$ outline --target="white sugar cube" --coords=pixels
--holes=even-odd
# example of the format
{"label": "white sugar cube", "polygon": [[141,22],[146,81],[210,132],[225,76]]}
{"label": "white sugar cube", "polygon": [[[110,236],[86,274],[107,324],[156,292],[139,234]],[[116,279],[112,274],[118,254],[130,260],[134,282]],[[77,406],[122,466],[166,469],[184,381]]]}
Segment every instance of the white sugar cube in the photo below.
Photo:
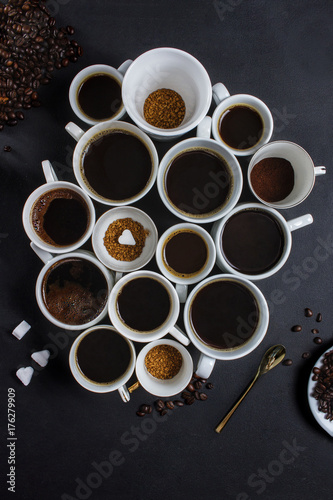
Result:
{"label": "white sugar cube", "polygon": [[118,239],[118,242],[123,245],[132,245],[132,246],[136,245],[136,242],[130,230],[126,229],[125,229]]}
{"label": "white sugar cube", "polygon": [[34,369],[30,366],[28,367],[23,367],[16,371],[16,375],[22,383],[26,386],[29,384],[32,378],[34,371]]}
{"label": "white sugar cube", "polygon": [[25,334],[29,331],[31,327],[26,321],[22,321],[12,332],[12,333],[17,339],[21,340]]}
{"label": "white sugar cube", "polygon": [[31,356],[32,359],[38,364],[42,367],[44,367],[47,365],[49,357],[50,357],[50,352],[47,350],[41,350],[43,351],[34,352]]}

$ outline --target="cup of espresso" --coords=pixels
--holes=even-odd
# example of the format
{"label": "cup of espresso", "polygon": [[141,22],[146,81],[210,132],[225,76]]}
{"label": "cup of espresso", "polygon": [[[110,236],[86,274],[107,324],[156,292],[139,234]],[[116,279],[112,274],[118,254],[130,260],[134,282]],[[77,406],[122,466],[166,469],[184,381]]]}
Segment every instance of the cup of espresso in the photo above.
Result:
{"label": "cup of espresso", "polygon": [[28,198],[24,206],[22,217],[23,224],[26,234],[33,243],[46,251],[54,253],[67,253],[80,247],[88,240],[92,233],[96,219],[94,206],[88,195],[80,188],[72,183],[58,180],[50,162],[46,160],[41,163],[46,180],[46,184],[38,187]]}
{"label": "cup of espresso", "polygon": [[156,261],[160,270],[165,277],[176,284],[176,289],[181,303],[186,301],[188,289],[188,285],[196,283],[207,277],[215,264],[216,254],[215,243],[207,231],[198,225],[187,223],[182,223],[173,226],[166,230],[160,238],[156,250]]}
{"label": "cup of espresso", "polygon": [[175,325],[178,318],[180,307],[178,295],[171,283],[165,278],[159,274],[151,271],[135,271],[123,277],[114,285],[109,298],[108,307],[108,311],[111,322],[118,331],[131,340],[139,342],[148,342],[157,340],[169,333],[184,345],[188,345],[190,341],[186,335]]}
{"label": "cup of espresso", "polygon": [[211,122],[212,134],[215,140],[224,146],[232,153],[237,156],[246,156],[251,155],[270,140],[273,132],[273,120],[271,112],[265,103],[256,97],[246,94],[231,95],[222,83],[218,83],[213,86],[213,97],[217,106],[213,114]]}
{"label": "cup of espresso", "polygon": [[243,182],[241,169],[236,157],[220,144],[209,138],[210,130],[206,125],[210,118],[206,116],[197,129],[197,137],[184,140],[175,145],[165,154],[160,163],[157,178],[157,187],[162,201],[173,214],[188,222],[207,223],[215,221],[230,211],[237,203],[241,194]]}
{"label": "cup of espresso", "polygon": [[85,132],[72,122],[66,124],[66,130],[78,142],[75,148],[73,156],[73,167],[75,176],[80,187],[92,198],[106,205],[117,206],[128,205],[142,198],[152,187],[156,179],[158,164],[158,157],[156,149],[150,138],[136,126],[122,121],[108,121],[95,125]]}
{"label": "cup of espresso", "polygon": [[91,252],[82,250],[60,255],[55,257],[31,243],[32,248],[45,264],[38,276],[36,284],[36,297],[39,308],[45,317],[52,323],[61,328],[71,330],[82,330],[98,323],[107,313],[107,301],[114,282],[113,275],[98,260]]}
{"label": "cup of espresso", "polygon": [[186,330],[190,339],[194,345],[201,353],[196,372],[201,378],[208,378],[214,366],[216,360],[233,360],[244,356],[254,350],[262,341],[266,333],[269,322],[269,312],[267,303],[263,294],[254,284],[244,278],[222,274],[207,278],[194,288],[187,299],[184,310],[184,321]]}
{"label": "cup of espresso", "polygon": [[287,221],[274,209],[265,206],[257,203],[248,203],[239,205],[226,216],[214,224],[211,233],[215,242],[217,257],[216,262],[221,270],[253,281],[263,279],[271,276],[281,269],[289,257],[292,245],[292,232],[313,222],[313,217],[309,214]]}
{"label": "cup of espresso", "polygon": [[121,90],[124,75],[131,64],[133,60],[127,60],[117,69],[107,65],[99,64],[89,66],[80,71],[74,78],[70,86],[69,93],[69,100],[73,111],[79,118],[90,125],[94,125],[102,121],[119,119],[123,117],[126,111],[122,101]]}
{"label": "cup of espresso", "polygon": [[73,376],[80,385],[91,392],[100,393],[106,393],[118,390],[121,397],[124,402],[128,402],[130,398],[129,392],[126,387],[126,383],[132,375],[135,367],[136,354],[134,346],[132,342],[115,330],[112,326],[106,325],[98,325],[86,330],[79,335],[74,342],[71,348],[69,356],[69,365]]}

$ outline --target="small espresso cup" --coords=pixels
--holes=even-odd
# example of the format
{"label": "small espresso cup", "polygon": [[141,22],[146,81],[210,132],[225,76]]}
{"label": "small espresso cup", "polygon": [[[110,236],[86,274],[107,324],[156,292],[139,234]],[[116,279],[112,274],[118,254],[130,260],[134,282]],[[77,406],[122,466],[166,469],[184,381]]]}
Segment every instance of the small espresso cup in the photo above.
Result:
{"label": "small espresso cup", "polygon": [[[96,219],[94,206],[89,196],[79,187],[72,183],[58,180],[50,162],[46,159],[42,164],[46,183],[38,187],[27,199],[23,209],[22,218],[23,226],[28,237],[34,244],[46,251],[54,253],[67,253],[77,249],[85,243],[90,237],[92,233]],[[66,210],[72,210],[72,217],[69,223],[69,218],[66,214]],[[64,204],[60,210],[58,204],[61,200],[68,205],[66,209]],[[74,216],[73,201],[76,203],[76,213],[77,217]],[[43,215],[39,216],[41,210],[45,211]],[[76,237],[73,236],[76,231]]]}
{"label": "small espresso cup", "polygon": [[268,278],[280,270],[287,260],[290,254],[292,245],[292,232],[314,222],[310,213],[287,221],[276,210],[257,203],[245,203],[239,205],[223,218],[215,223],[212,228],[211,234],[214,240],[216,248],[216,263],[221,270],[252,281]]}
{"label": "small espresso cup", "polygon": [[89,66],[80,71],[73,79],[69,89],[69,99],[71,107],[75,114],[83,121],[91,125],[108,120],[117,120],[123,117],[126,111],[121,98],[121,89],[124,75],[131,64],[133,60],[127,60],[117,69],[104,64],[98,64]]}
{"label": "small espresso cup", "polygon": [[194,288],[187,299],[184,310],[184,321],[186,330],[190,339],[194,345],[201,353],[196,371],[197,375],[202,378],[208,378],[212,371],[216,360],[232,360],[240,358],[252,352],[261,342],[266,334],[269,322],[269,312],[267,303],[263,294],[253,283],[242,278],[225,274],[220,274],[205,279]]}
{"label": "small espresso cup", "polygon": [[159,274],[151,271],[135,271],[123,277],[114,285],[109,298],[108,307],[108,311],[111,322],[117,330],[131,340],[138,342],[148,342],[160,339],[169,333],[180,342],[187,346],[190,342],[188,337],[175,325],[179,315],[180,305],[178,295],[171,283],[165,278]]}
{"label": "small espresso cup", "polygon": [[271,112],[265,103],[256,97],[251,95],[245,94],[230,95],[223,83],[218,83],[213,86],[213,97],[217,106],[213,114],[211,122],[211,129],[214,139],[220,143],[232,153],[237,156],[246,156],[251,155],[270,140],[273,132],[273,120]]}
{"label": "small espresso cup", "polygon": [[78,383],[84,388],[92,392],[99,393],[106,393],[118,390],[121,397],[124,402],[128,402],[131,398],[126,386],[126,383],[132,375],[135,367],[136,355],[134,346],[132,342],[118,332],[111,325],[99,325],[90,328],[81,333],[75,340],[71,348],[69,355],[69,365],[73,376]]}
{"label": "small espresso cup", "polygon": [[[300,146],[292,142],[282,140],[272,142],[261,147],[251,159],[248,169],[248,180],[250,188],[255,197],[262,203],[270,207],[278,209],[286,209],[294,207],[304,201],[308,196],[312,190],[317,176],[322,175],[326,173],[326,167],[322,166],[314,166],[314,162],[308,153]],[[268,202],[263,199],[256,193],[251,180],[251,174],[255,166],[261,161],[270,158],[280,158],[286,160],[291,164],[294,174],[294,184],[290,193],[282,200],[274,202]]]}
{"label": "small espresso cup", "polygon": [[107,301],[114,282],[114,277],[92,253],[85,250],[76,251],[54,257],[49,253],[31,243],[31,247],[44,263],[44,266],[40,272],[36,282],[36,297],[37,303],[43,315],[52,323],[61,328],[71,330],[82,330],[95,325],[107,315]]}
{"label": "small espresso cup", "polygon": [[[158,397],[171,397],[183,391],[189,383],[193,374],[193,363],[191,355],[184,346],[177,342],[167,339],[162,339],[146,344],[138,355],[136,363],[136,374],[139,384],[148,392]],[[164,345],[171,346],[178,350],[182,358],[181,366],[179,372],[173,377],[169,379],[160,379],[152,375],[147,368],[145,362],[146,357],[149,352],[157,346],[161,346]]]}
{"label": "small espresso cup", "polygon": [[[76,179],[81,188],[93,199],[103,204],[113,206],[121,206],[133,203],[145,196],[152,187],[156,179],[158,166],[158,156],[155,146],[149,137],[137,127],[129,123],[121,121],[106,121],[95,125],[85,132],[73,122],[69,122],[65,127],[67,131],[77,142],[73,156],[73,168]],[[85,166],[85,162],[89,162],[89,167]],[[84,169],[89,168],[89,175]],[[108,142],[111,135],[112,143]]]}
{"label": "small espresso cup", "polygon": [[181,303],[185,303],[188,293],[188,286],[198,282],[207,277],[215,264],[216,254],[215,243],[207,231],[198,225],[187,223],[182,223],[173,226],[166,230],[160,238],[156,250],[156,261],[160,270],[165,277],[176,284],[176,289]]}
{"label": "small espresso cup", "polygon": [[[212,95],[211,81],[206,70],[198,60],[188,53],[178,49],[167,47],[162,47],[147,51],[134,60],[125,75],[122,88],[122,97],[127,113],[137,126],[153,138],[160,141],[175,140],[196,127],[208,112],[211,103]],[[144,117],[144,102],[150,94],[159,89],[169,89],[178,93],[184,101],[186,109],[184,119],[178,127],[167,129],[159,128],[148,123]]]}
{"label": "small espresso cup", "polygon": [[197,128],[197,137],[186,139],[173,146],[164,156],[160,163],[157,178],[157,188],[162,201],[169,211],[178,217],[188,222],[207,223],[217,220],[234,208],[238,201],[242,191],[243,181],[241,168],[235,156],[219,143],[209,138],[210,130],[209,125],[210,117],[205,117]]}

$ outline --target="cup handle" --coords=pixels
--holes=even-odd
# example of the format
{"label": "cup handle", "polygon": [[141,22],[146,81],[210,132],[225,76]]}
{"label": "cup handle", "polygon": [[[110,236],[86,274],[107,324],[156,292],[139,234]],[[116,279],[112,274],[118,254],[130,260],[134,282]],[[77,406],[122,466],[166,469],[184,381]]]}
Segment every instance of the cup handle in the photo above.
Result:
{"label": "cup handle", "polygon": [[129,402],[130,398],[130,394],[125,384],[119,388],[118,387],[118,391],[124,403]]}
{"label": "cup handle", "polygon": [[121,272],[117,271],[115,274],[115,283],[116,283],[122,278],[123,274],[123,272]]}
{"label": "cup handle", "polygon": [[40,248],[32,242],[31,241],[30,245],[32,249],[36,254],[45,264],[49,262],[53,257],[54,256],[50,253]]}
{"label": "cup handle", "polygon": [[85,132],[78,126],[74,123],[73,122],[69,122],[65,127],[65,130],[78,142]]}
{"label": "cup handle", "polygon": [[230,96],[230,94],[226,87],[221,83],[220,82],[213,85],[212,89],[212,93],[215,104],[217,105],[222,101],[228,97]]}
{"label": "cup handle", "polygon": [[307,214],[293,219],[287,222],[287,223],[291,232],[295,230],[313,223],[313,218],[311,214]]}
{"label": "cup handle", "polygon": [[133,60],[129,59],[125,61],[118,67],[118,71],[123,75],[125,75],[126,72],[131,64],[132,64]]}
{"label": "cup handle", "polygon": [[46,160],[42,161],[42,167],[45,178],[47,183],[52,182],[58,181],[58,179],[56,174],[49,160]]}
{"label": "cup handle", "polygon": [[207,116],[205,116],[199,124],[198,123],[196,134],[197,137],[206,138],[210,138],[211,132],[211,121],[212,121],[211,117]]}
{"label": "cup handle", "polygon": [[216,360],[213,358],[201,353],[200,356],[198,363],[197,368],[195,373],[200,377],[206,379],[210,376],[214,367],[215,363]]}
{"label": "cup handle", "polygon": [[168,333],[169,333],[177,340],[184,345],[186,345],[186,346],[190,344],[190,340],[189,339],[179,327],[175,325],[175,326],[170,329]]}
{"label": "cup handle", "polygon": [[326,167],[324,166],[318,166],[314,167],[315,176],[317,176],[321,175],[326,174]]}
{"label": "cup handle", "polygon": [[188,286],[185,284],[179,284],[177,283],[175,288],[176,288],[177,295],[178,293],[180,303],[185,303],[187,298],[188,290]]}

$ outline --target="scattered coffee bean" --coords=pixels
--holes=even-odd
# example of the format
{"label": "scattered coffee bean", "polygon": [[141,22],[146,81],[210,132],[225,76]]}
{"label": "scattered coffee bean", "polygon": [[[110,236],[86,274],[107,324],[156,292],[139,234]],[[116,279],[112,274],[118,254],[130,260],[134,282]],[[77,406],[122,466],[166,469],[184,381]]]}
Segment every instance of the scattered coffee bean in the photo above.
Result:
{"label": "scattered coffee bean", "polygon": [[193,396],[191,396],[185,400],[185,404],[188,405],[192,405],[195,401],[195,397]]}
{"label": "scattered coffee bean", "polygon": [[160,416],[163,416],[167,414],[167,409],[164,409],[160,411]]}
{"label": "scattered coffee bean", "polygon": [[310,353],[309,352],[305,352],[302,354],[302,358],[304,359],[308,359],[310,357]]}
{"label": "scattered coffee bean", "polygon": [[206,395],[208,394],[202,393],[200,395],[200,400],[204,401],[207,400],[208,396]]}
{"label": "scattered coffee bean", "polygon": [[308,317],[312,317],[313,315],[313,313],[311,309],[310,308],[306,308],[305,311],[305,316]]}
{"label": "scattered coffee bean", "polygon": [[291,329],[291,331],[296,332],[300,332],[302,329],[301,325],[294,325]]}
{"label": "scattered coffee bean", "polygon": [[199,391],[195,391],[194,394],[195,399],[200,400],[200,395]]}
{"label": "scattered coffee bean", "polygon": [[188,390],[186,391],[194,392],[195,390],[195,388],[192,383],[189,383],[186,388]]}
{"label": "scattered coffee bean", "polygon": [[314,367],[313,369],[313,373],[317,375],[321,374],[321,369],[317,367]]}
{"label": "scattered coffee bean", "polygon": [[138,411],[136,412],[137,416],[142,417],[146,415],[146,413],[144,412]]}
{"label": "scattered coffee bean", "polygon": [[317,329],[313,329],[310,331],[314,334],[318,334],[319,332],[319,330]]}
{"label": "scattered coffee bean", "polygon": [[180,407],[184,406],[184,402],[179,400],[175,400],[174,402],[173,400],[174,405]]}
{"label": "scattered coffee bean", "polygon": [[207,379],[203,378],[200,379],[203,384],[205,384],[207,381]]}
{"label": "scattered coffee bean", "polygon": [[196,390],[200,390],[202,386],[202,385],[201,381],[197,380],[193,385]]}
{"label": "scattered coffee bean", "polygon": [[282,361],[282,364],[286,366],[291,366],[293,363],[291,359],[286,359]]}
{"label": "scattered coffee bean", "polygon": [[184,399],[188,399],[187,398],[191,397],[191,394],[188,392],[184,391],[181,393],[181,397]]}
{"label": "scattered coffee bean", "polygon": [[201,379],[200,375],[199,377],[195,372],[193,375],[193,377],[196,379]]}
{"label": "scattered coffee bean", "polygon": [[4,146],[3,150],[6,152],[11,152],[12,150],[11,146],[7,145],[5,146]]}
{"label": "scattered coffee bean", "polygon": [[316,317],[316,321],[319,322],[323,321],[322,320],[322,314],[320,313],[318,313]]}
{"label": "scattered coffee bean", "polygon": [[171,410],[174,409],[174,403],[170,400],[165,403],[167,408]]}
{"label": "scattered coffee bean", "polygon": [[139,409],[139,411],[144,413],[147,414],[151,413],[152,409],[152,407],[151,406],[146,404],[142,404]]}
{"label": "scattered coffee bean", "polygon": [[320,344],[322,344],[323,340],[322,341],[321,337],[316,337],[313,339],[314,343],[315,343],[319,345]]}
{"label": "scattered coffee bean", "polygon": [[213,388],[214,387],[212,383],[207,383],[206,386],[207,389],[212,390]]}
{"label": "scattered coffee bean", "polygon": [[159,411],[165,408],[165,403],[161,400],[157,400],[155,403],[156,409]]}

